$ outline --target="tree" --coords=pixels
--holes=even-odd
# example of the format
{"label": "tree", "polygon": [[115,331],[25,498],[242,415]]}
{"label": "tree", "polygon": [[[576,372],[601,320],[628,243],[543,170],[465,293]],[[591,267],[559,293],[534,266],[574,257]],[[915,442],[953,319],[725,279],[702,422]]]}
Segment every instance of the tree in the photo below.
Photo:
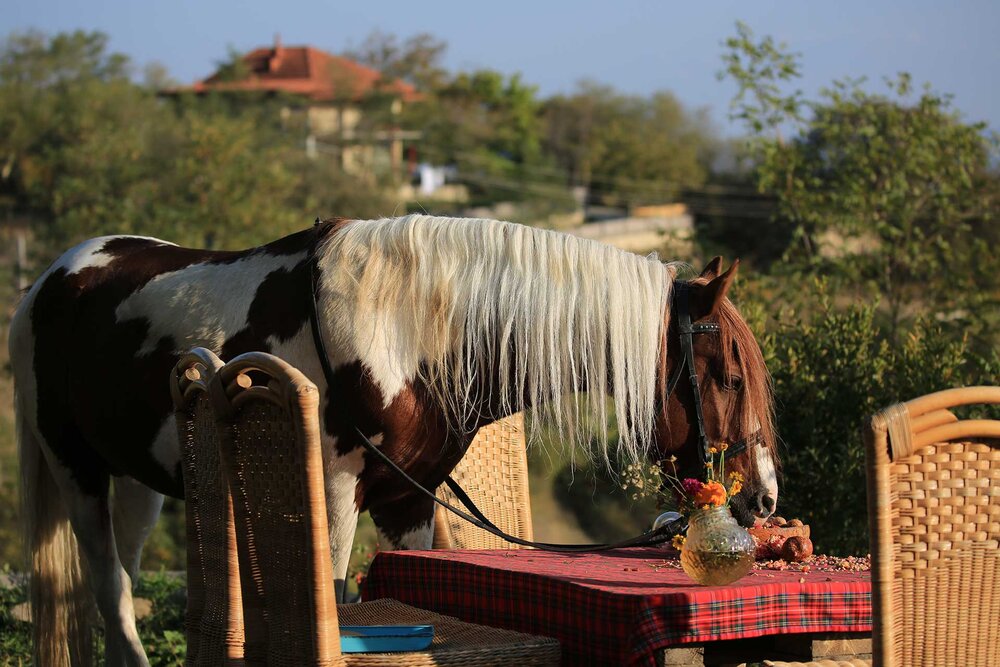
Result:
{"label": "tree", "polygon": [[[137,149],[135,131],[142,123],[143,95],[134,88],[128,79],[128,59],[118,54],[105,54],[106,36],[78,31],[49,38],[39,33],[13,34],[5,41],[0,59],[0,153],[3,157],[0,186],[8,212],[32,216],[53,216],[64,212],[67,202],[75,197],[73,175],[86,175],[101,155],[88,155],[88,149],[95,148],[125,156],[133,155]],[[118,134],[111,146],[103,141],[113,126],[128,128]],[[126,162],[114,180],[126,179],[129,166]],[[98,133],[102,140],[91,140]]]}
{"label": "tree", "polygon": [[602,156],[604,148],[599,138],[600,127],[609,119],[609,106],[605,101],[615,96],[615,91],[610,87],[585,81],[578,84],[576,93],[570,96],[557,95],[545,101],[542,112],[545,126],[543,146],[566,171],[569,184],[587,186],[592,182],[594,165]]}
{"label": "tree", "polygon": [[[885,299],[890,335],[895,336],[901,322],[937,303],[955,305],[956,281],[973,291],[998,292],[996,263],[989,276],[973,277],[976,256],[984,259],[973,231],[996,218],[996,200],[983,194],[996,177],[989,166],[997,142],[985,134],[985,123],[966,123],[952,107],[950,97],[935,93],[928,85],[916,96],[908,74],[887,80],[888,94],[868,92],[860,80],[845,79],[822,91],[818,100],[805,101],[799,92],[781,93],[781,87],[801,75],[797,54],[787,54],[768,37],[757,42],[745,24],[738,24],[738,36],[727,41],[726,75],[735,79],[739,87],[732,117],[744,121],[749,132],[748,153],[754,162],[758,189],[776,195],[779,217],[794,227],[793,241],[784,258],[795,267],[824,267],[841,275],[855,290],[872,289]],[[957,315],[960,306],[941,315]]]}
{"label": "tree", "polygon": [[536,87],[525,83],[519,75],[505,75],[490,69],[456,73],[423,104],[423,138],[420,149],[425,158],[438,164],[456,164],[461,177],[475,194],[487,199],[544,199],[569,202],[569,194],[561,182],[560,173],[553,174],[554,166],[542,152],[540,108]]}
{"label": "tree", "polygon": [[800,54],[796,52],[788,53],[786,43],[776,43],[771,36],[765,36],[759,42],[754,40],[754,34],[746,23],[738,21],[736,25],[737,35],[724,41],[727,52],[723,53],[724,70],[717,75],[721,80],[728,76],[738,84],[738,90],[731,103],[731,119],[744,122],[747,126],[750,141],[767,141],[772,133],[778,144],[782,144],[781,126],[791,121],[800,121],[803,102],[801,91],[796,90],[790,93],[783,91],[782,86],[801,77]]}
{"label": "tree", "polygon": [[179,86],[179,82],[170,75],[166,66],[159,62],[153,61],[144,66],[142,81],[143,86],[153,91],[160,91]]}
{"label": "tree", "polygon": [[[360,187],[351,176],[307,166],[299,137],[282,132],[275,108],[246,103],[243,108],[229,100],[183,98],[173,104],[164,103],[148,88],[131,82],[127,57],[107,52],[104,34],[78,32],[48,37],[35,33],[10,36],[0,54],[0,209],[30,221],[38,235],[54,251],[88,236],[126,232],[160,236],[178,243],[219,247],[244,247],[271,240],[309,224],[314,217],[342,213],[338,202],[346,203],[353,214],[377,214],[384,210],[384,201],[372,187]],[[311,176],[317,170],[330,177],[324,186]]]}
{"label": "tree", "polygon": [[558,96],[546,101],[543,110],[545,125],[545,148],[567,172],[571,184],[588,186],[594,194],[613,198],[625,203],[659,202],[676,198],[681,188],[701,185],[706,179],[715,141],[705,113],[689,113],[671,93],[659,92],[647,97],[621,95],[611,87],[583,81],[572,96]]}
{"label": "tree", "polygon": [[436,92],[436,103],[439,116],[437,121],[431,121],[427,129],[428,144],[460,163],[467,154],[477,153],[480,161],[497,159],[513,164],[529,163],[537,159],[540,154],[537,89],[524,83],[519,75],[506,76],[493,70],[479,70],[472,72],[459,72]]}
{"label": "tree", "polygon": [[236,82],[244,80],[248,78],[251,72],[242,52],[231,45],[227,47],[227,55],[224,59],[216,61],[216,72],[215,76],[217,80],[225,82]]}
{"label": "tree", "polygon": [[448,74],[441,64],[441,60],[447,48],[447,44],[428,33],[420,33],[409,37],[401,43],[397,36],[376,30],[369,34],[360,47],[346,51],[344,56],[379,71],[387,83],[397,80],[405,81],[413,85],[420,91],[433,92],[443,85]]}

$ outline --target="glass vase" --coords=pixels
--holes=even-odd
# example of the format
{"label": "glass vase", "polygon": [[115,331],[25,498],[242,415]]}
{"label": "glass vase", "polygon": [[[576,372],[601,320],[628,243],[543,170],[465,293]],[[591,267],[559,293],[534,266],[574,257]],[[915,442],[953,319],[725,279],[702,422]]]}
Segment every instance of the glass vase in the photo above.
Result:
{"label": "glass vase", "polygon": [[689,518],[687,534],[679,557],[685,573],[700,585],[725,585],[733,582],[748,574],[754,564],[755,544],[753,538],[746,529],[739,525],[726,506],[695,510]]}

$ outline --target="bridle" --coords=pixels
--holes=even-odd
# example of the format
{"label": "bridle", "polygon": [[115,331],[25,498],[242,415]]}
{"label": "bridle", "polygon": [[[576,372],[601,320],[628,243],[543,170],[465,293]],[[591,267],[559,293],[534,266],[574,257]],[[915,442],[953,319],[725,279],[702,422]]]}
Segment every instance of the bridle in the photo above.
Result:
{"label": "bridle", "polygon": [[[674,295],[678,324],[678,331],[682,354],[679,362],[674,369],[668,382],[666,394],[663,399],[664,405],[677,386],[686,369],[692,392],[698,436],[698,444],[701,461],[699,475],[707,475],[707,466],[712,460],[711,447],[706,432],[700,385],[695,364],[694,345],[694,336],[701,334],[719,334],[722,327],[716,322],[704,322],[692,323],[690,312],[690,283],[678,280],[674,285]],[[725,455],[728,459],[745,451],[752,446],[760,444],[761,434],[759,430],[736,442],[728,444]]]}
{"label": "bridle", "polygon": [[[550,551],[565,552],[581,552],[604,551],[618,548],[660,545],[686,529],[686,520],[682,517],[633,538],[610,544],[556,544],[531,541],[507,534],[482,513],[463,489],[449,475],[445,482],[470,513],[464,512],[438,497],[394,463],[387,455],[378,449],[359,428],[354,428],[367,452],[381,461],[412,485],[417,491],[458,516],[486,531],[511,543]],[[689,375],[694,396],[702,458],[706,463],[710,456],[708,440],[705,431],[700,391],[694,363],[693,335],[703,333],[716,333],[721,330],[717,323],[690,323],[688,283],[675,283],[681,345],[684,356],[674,371],[668,384],[666,400],[678,383],[685,367],[690,368]],[[334,386],[334,376],[320,329],[318,310],[318,259],[316,253],[321,241],[333,226],[320,227],[321,221],[316,219],[317,236],[308,256],[311,289],[310,310],[310,324],[317,355],[328,387]],[[730,446],[729,451],[741,452],[747,448],[749,439]]]}

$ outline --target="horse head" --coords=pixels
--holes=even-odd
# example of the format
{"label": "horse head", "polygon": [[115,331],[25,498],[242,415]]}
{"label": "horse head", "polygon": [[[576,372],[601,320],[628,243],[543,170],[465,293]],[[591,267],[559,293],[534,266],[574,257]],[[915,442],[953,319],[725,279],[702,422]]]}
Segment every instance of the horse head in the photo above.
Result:
{"label": "horse head", "polygon": [[675,283],[674,295],[667,317],[665,354],[661,364],[660,393],[652,453],[667,471],[671,469],[667,459],[676,457],[675,467],[680,476],[705,479],[704,449],[729,450],[725,461],[726,470],[742,473],[744,480],[743,490],[733,498],[730,506],[736,519],[746,527],[762,522],[774,512],[778,497],[777,466],[770,379],[759,347],[748,325],[726,296],[737,274],[738,260],[722,273],[722,259],[716,256],[695,280]]}

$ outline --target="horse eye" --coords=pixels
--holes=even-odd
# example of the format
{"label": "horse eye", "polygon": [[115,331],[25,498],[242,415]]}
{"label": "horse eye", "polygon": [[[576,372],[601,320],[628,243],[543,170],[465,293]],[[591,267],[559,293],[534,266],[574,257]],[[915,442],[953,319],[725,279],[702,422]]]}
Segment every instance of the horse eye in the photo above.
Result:
{"label": "horse eye", "polygon": [[738,391],[742,386],[743,382],[743,378],[739,376],[734,375],[730,375],[727,379],[723,386],[725,390],[732,391]]}

